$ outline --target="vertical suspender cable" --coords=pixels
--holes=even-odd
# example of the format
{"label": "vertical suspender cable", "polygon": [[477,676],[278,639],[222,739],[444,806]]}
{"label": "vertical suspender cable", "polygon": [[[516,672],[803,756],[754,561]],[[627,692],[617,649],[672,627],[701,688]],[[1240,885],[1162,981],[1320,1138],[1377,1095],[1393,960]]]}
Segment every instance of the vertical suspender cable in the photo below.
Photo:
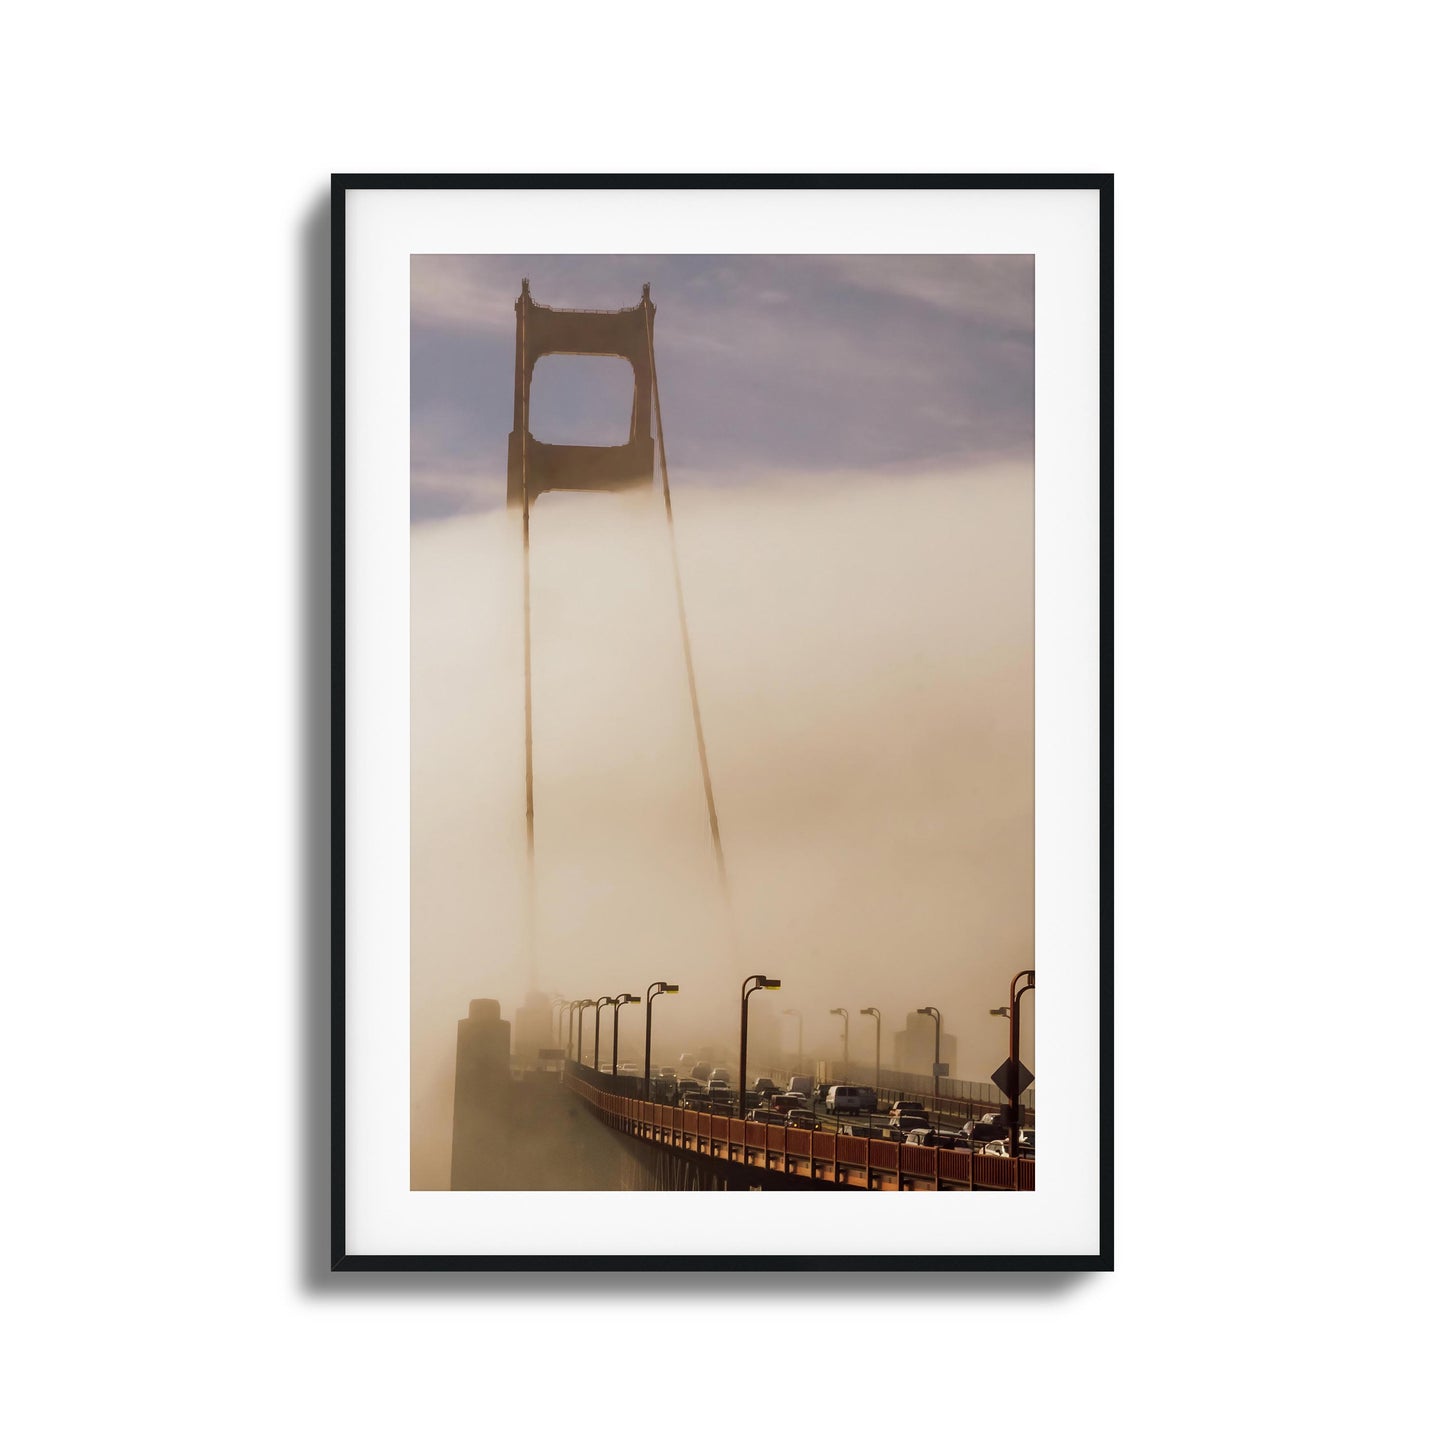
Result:
{"label": "vertical suspender cable", "polygon": [[661,474],[682,643],[699,759],[714,853],[719,879],[731,923],[731,908],[726,867],[705,741],[684,600],[670,491],[652,326],[652,304],[648,300],[644,305],[654,406],[656,412]]}
{"label": "vertical suspender cable", "polygon": [[536,892],[533,781],[532,693],[530,592],[530,486],[527,468],[527,454],[531,368],[526,339],[526,316],[528,301],[524,298],[521,314],[523,379],[521,460],[524,666],[525,794],[527,881],[526,942],[529,992],[537,988],[536,953]]}

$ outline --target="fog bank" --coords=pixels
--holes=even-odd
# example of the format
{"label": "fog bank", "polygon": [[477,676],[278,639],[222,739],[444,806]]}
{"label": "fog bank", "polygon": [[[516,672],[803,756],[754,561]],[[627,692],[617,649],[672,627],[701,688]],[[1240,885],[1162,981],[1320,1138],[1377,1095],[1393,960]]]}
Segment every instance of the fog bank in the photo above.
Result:
{"label": "fog bank", "polygon": [[[835,1005],[854,1013],[853,1057],[871,1056],[872,1022],[855,1017],[863,1005],[884,1011],[884,1043],[914,1007],[936,1004],[959,1041],[958,1075],[986,1079],[1006,1050],[1006,1028],[986,1011],[1006,1001],[1009,976],[1033,963],[1032,478],[1027,468],[1001,467],[945,476],[790,480],[766,488],[698,489],[675,497],[682,575],[737,931],[734,956],[712,858],[683,663],[661,497],[544,496],[532,513],[532,579],[538,986],[569,998],[634,990],[665,977],[683,988],[655,1009],[655,1057],[666,1062],[691,1043],[734,1038],[741,974],[776,973],[785,988],[753,1002],[761,1029],[785,1007],[802,1010],[806,1055],[837,1056]],[[495,512],[417,525],[412,532],[412,1051],[413,1187],[446,1187],[455,1024],[472,997],[496,996],[511,1017],[527,979],[520,534],[517,515]],[[622,1054],[641,1059],[641,1008],[622,1010]]]}

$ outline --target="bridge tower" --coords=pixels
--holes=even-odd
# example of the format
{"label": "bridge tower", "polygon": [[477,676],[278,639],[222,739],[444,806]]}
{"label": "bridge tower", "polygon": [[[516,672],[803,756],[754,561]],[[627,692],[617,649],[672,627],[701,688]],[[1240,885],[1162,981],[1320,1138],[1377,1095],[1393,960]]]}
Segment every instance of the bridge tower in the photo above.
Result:
{"label": "bridge tower", "polygon": [[[530,583],[530,531],[532,503],[546,490],[618,491],[651,486],[656,462],[661,478],[683,654],[707,816],[720,884],[731,928],[731,913],[722,843],[704,737],[677,550],[656,366],[653,325],[656,309],[646,283],[637,306],[611,311],[552,308],[535,303],[525,277],[514,309],[517,316],[513,424],[508,446],[508,507],[520,509],[523,562],[524,700],[528,990],[537,988],[536,934],[536,895]],[[540,442],[530,434],[530,392],[536,361],[549,354],[621,356],[633,366],[634,386],[628,442],[614,446],[560,445]],[[656,457],[652,429],[654,414],[657,422]]]}
{"label": "bridge tower", "polygon": [[[616,311],[556,309],[535,303],[525,278],[515,308],[517,317],[513,428],[508,441],[508,507],[527,509],[540,494],[549,490],[617,491],[651,484],[654,472],[654,439],[652,435],[653,374],[650,335],[654,307],[646,284],[639,305]],[[635,376],[629,441],[615,446],[561,445],[541,442],[529,435],[529,396],[536,361],[549,354],[617,356],[630,362]]]}

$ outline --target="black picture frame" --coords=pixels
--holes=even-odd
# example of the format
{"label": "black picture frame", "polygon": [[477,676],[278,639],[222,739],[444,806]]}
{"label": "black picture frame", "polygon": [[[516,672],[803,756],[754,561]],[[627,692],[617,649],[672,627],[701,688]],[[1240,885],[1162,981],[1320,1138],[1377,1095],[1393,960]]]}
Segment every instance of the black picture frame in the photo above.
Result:
{"label": "black picture frame", "polygon": [[[572,174],[337,174],[331,177],[331,989],[331,1149],[330,1270],[335,1271],[616,1271],[907,1272],[1110,1271],[1114,1268],[1113,651],[1113,176],[1109,174]],[[346,367],[347,263],[346,195],[354,190],[627,189],[826,189],[1087,190],[1099,193],[1099,522],[1100,526],[1099,981],[1099,1250],[1094,1254],[1020,1255],[409,1255],[352,1253],[346,1239],[346,757]]]}

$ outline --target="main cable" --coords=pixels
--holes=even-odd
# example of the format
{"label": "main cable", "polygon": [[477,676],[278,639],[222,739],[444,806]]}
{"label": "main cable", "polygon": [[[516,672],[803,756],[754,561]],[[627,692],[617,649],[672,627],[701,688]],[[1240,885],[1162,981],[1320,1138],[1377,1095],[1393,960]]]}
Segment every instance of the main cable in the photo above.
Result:
{"label": "main cable", "polygon": [[528,983],[529,993],[537,988],[535,834],[534,829],[532,687],[530,595],[530,486],[527,468],[527,444],[530,424],[529,409],[531,369],[526,339],[526,314],[531,297],[526,294],[521,309],[522,360],[523,366],[521,455],[524,656],[525,780],[525,800],[527,863],[527,931]]}
{"label": "main cable", "polygon": [[643,305],[647,336],[654,408],[656,413],[661,475],[682,644],[699,760],[716,865],[730,924],[732,920],[728,877],[706,746],[684,598],[670,489],[652,324],[653,305],[649,297]]}

